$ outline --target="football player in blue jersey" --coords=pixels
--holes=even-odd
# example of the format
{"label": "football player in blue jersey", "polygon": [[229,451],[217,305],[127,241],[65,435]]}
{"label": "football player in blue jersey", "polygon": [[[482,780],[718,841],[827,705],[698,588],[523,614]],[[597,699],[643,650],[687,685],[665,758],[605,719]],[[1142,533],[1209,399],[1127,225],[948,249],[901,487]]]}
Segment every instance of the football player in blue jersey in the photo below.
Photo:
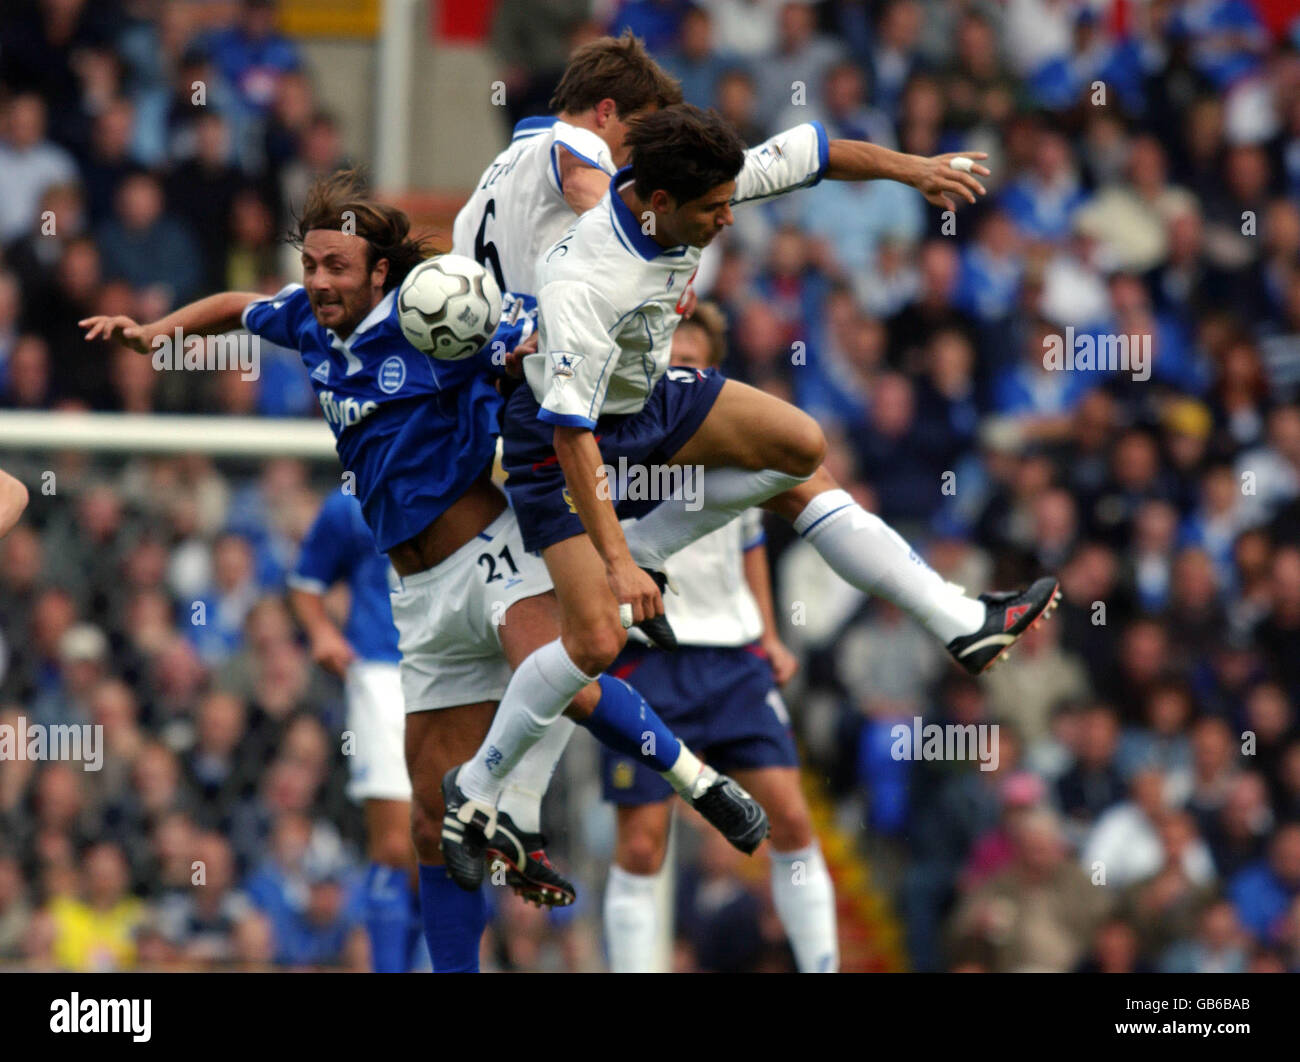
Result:
{"label": "football player in blue jersey", "polygon": [[[418,899],[412,884],[416,868],[410,833],[411,788],[404,757],[404,706],[399,670],[398,636],[390,609],[390,562],[377,549],[355,494],[341,488],[330,493],[301,544],[298,562],[288,579],[290,606],[308,638],[313,661],[344,682],[347,711],[348,796],[364,805],[369,868],[363,897],[372,968],[377,972],[407,972],[424,961]],[[347,622],[341,631],[326,609],[325,594],[337,583],[345,582],[350,596]]]}
{"label": "football player in blue jersey", "polygon": [[[317,181],[308,195],[296,232],[304,278],[270,298],[236,291],[207,296],[144,326],[123,315],[84,318],[87,339],[116,337],[139,353],[149,353],[157,337],[210,335],[239,327],[300,353],[378,549],[387,554],[399,578],[390,600],[402,657],[400,669],[407,719],[404,747],[413,791],[412,829],[419,865],[421,910],[435,971],[475,970],[487,911],[481,887],[487,845],[502,853],[525,889],[550,890],[571,901],[574,890],[514,828],[507,809],[459,800],[455,767],[469,758],[485,736],[513,666],[557,640],[559,629],[556,603],[543,561],[524,549],[515,516],[490,478],[502,401],[494,383],[491,351],[499,344],[511,350],[531,333],[532,317],[513,313],[476,358],[438,362],[407,342],[397,318],[396,289],[427,251],[402,211],[373,199],[350,170]],[[570,699],[572,715],[603,742],[651,767],[737,847],[751,853],[767,834],[767,816],[747,792],[696,758],[630,686],[603,674],[580,686]],[[543,693],[569,677],[557,675],[538,659],[520,681]],[[511,717],[531,747],[553,719],[538,720],[525,710]]]}

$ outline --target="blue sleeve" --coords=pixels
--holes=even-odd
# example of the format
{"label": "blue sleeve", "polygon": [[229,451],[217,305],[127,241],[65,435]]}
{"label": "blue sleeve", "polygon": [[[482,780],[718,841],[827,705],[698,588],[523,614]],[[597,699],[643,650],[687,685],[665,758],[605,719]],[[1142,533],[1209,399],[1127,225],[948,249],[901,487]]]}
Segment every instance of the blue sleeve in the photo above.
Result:
{"label": "blue sleeve", "polygon": [[535,333],[537,324],[537,303],[535,297],[506,292],[503,295],[501,319],[494,334],[477,356],[483,367],[495,376],[505,376],[504,355],[509,353]]}
{"label": "blue sleeve", "polygon": [[359,555],[354,547],[354,537],[347,507],[356,500],[336,489],[327,499],[304,538],[300,550],[298,561],[288,580],[290,587],[321,594],[346,575]]}
{"label": "blue sleeve", "polygon": [[305,289],[300,284],[290,284],[270,298],[249,304],[243,312],[242,323],[250,332],[280,346],[295,350],[300,350],[299,336],[302,328],[314,319]]}

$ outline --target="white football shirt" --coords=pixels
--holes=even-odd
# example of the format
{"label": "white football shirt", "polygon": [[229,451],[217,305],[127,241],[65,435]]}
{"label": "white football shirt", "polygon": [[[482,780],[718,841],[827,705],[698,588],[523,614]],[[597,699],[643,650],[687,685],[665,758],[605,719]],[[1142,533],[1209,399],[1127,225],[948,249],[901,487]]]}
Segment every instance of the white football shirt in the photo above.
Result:
{"label": "white football shirt", "polygon": [[[642,219],[634,217],[617,191],[632,179],[627,168],[612,176],[610,190],[594,208],[576,220],[562,237],[545,251],[537,264],[536,290],[539,306],[539,350],[525,359],[525,377],[540,405],[539,418],[554,424],[594,428],[600,415],[638,413],[669,364],[672,334],[681,318],[682,298],[699,264],[702,249],[683,245],[665,249],[642,230]],[[732,201],[736,204],[772,198],[819,182],[827,167],[829,143],[821,123],[813,122],[784,131],[746,152]]]}
{"label": "white football shirt", "polygon": [[[680,643],[685,646],[738,647],[750,644],[761,637],[764,625],[757,602],[744,576],[743,555],[764,541],[761,510],[751,509],[727,524],[674,553],[666,562],[665,569],[678,592],[665,591],[663,595],[666,615]],[[628,633],[634,640],[646,642],[644,635],[635,628]]]}
{"label": "white football shirt", "polygon": [[488,167],[454,221],[452,253],[473,258],[493,273],[502,291],[534,295],[535,264],[540,253],[556,241],[577,218],[560,189],[559,147],[608,174],[614,174],[614,165],[607,145],[596,133],[549,117],[522,119],[515,128],[511,142]]}

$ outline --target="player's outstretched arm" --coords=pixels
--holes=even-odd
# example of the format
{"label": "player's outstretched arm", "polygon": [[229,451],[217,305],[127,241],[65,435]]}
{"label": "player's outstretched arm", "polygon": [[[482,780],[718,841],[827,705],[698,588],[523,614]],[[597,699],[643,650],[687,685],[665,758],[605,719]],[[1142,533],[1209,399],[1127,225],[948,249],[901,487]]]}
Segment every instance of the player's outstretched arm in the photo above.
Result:
{"label": "player's outstretched arm", "polygon": [[155,322],[143,325],[124,315],[99,315],[83,319],[77,323],[86,330],[85,340],[101,339],[111,340],[117,335],[126,346],[138,353],[149,353],[154,336],[173,333],[178,327],[185,333],[206,335],[224,333],[240,327],[244,309],[250,304],[266,297],[258,294],[239,292],[225,292],[203,298],[179,308]]}
{"label": "player's outstretched arm", "polygon": [[974,175],[989,176],[991,172],[983,165],[973,164],[969,172],[950,166],[952,159],[963,158],[973,160],[988,158],[986,152],[958,152],[929,157],[901,153],[869,142],[838,139],[829,142],[827,166],[823,176],[827,179],[853,181],[880,179],[894,180],[916,188],[933,205],[954,208],[953,196],[958,196],[973,204],[977,195],[986,195],[986,189]]}
{"label": "player's outstretched arm", "polygon": [[633,560],[615,510],[606,480],[601,453],[592,432],[588,429],[561,425],[555,428],[554,448],[565,477],[570,496],[584,527],[605,564],[607,579],[618,601],[632,605],[633,622],[638,623],[663,614],[662,598],[653,580]]}

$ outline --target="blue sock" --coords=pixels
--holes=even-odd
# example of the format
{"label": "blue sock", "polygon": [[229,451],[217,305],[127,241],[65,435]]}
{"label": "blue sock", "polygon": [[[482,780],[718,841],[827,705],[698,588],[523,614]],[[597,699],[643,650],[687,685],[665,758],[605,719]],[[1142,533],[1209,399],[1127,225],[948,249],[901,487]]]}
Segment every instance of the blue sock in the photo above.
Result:
{"label": "blue sock", "polygon": [[377,863],[371,863],[365,884],[364,901],[364,919],[370,943],[372,968],[376,972],[399,973],[409,971],[407,938],[412,920],[412,892],[407,871]]}
{"label": "blue sock", "polygon": [[425,934],[434,972],[478,972],[480,941],[487,922],[486,900],[482,889],[472,892],[461,889],[450,877],[445,867],[419,864],[420,902]]}
{"label": "blue sock", "polygon": [[428,946],[424,934],[418,890],[412,890],[406,942],[407,969],[412,972],[431,972],[432,966]]}
{"label": "blue sock", "polygon": [[676,763],[681,747],[679,740],[637,691],[621,679],[604,674],[597,679],[602,694],[591,716],[580,722],[603,744],[615,751],[631,757],[659,772],[667,771]]}

